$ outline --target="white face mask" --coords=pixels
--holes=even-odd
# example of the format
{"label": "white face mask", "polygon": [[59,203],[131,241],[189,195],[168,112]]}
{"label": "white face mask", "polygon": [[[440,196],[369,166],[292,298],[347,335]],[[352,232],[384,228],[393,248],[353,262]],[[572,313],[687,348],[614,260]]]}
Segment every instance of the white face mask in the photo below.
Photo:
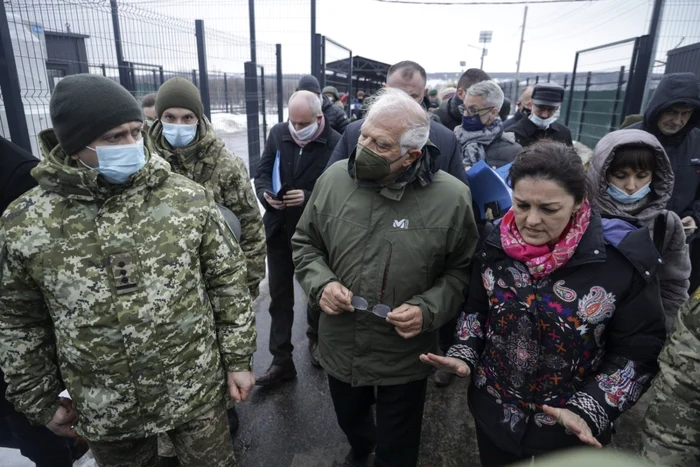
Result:
{"label": "white face mask", "polygon": [[289,129],[291,134],[301,141],[307,141],[315,135],[318,130],[318,122],[314,122],[314,123],[298,131],[296,130],[291,122],[289,122]]}
{"label": "white face mask", "polygon": [[528,117],[539,129],[546,129],[558,119],[554,116],[547,119],[543,119],[539,117],[533,113]]}
{"label": "white face mask", "polygon": [[181,125],[162,122],[163,130],[163,135],[173,148],[179,148],[188,146],[195,139],[198,124],[187,125],[185,124]]}

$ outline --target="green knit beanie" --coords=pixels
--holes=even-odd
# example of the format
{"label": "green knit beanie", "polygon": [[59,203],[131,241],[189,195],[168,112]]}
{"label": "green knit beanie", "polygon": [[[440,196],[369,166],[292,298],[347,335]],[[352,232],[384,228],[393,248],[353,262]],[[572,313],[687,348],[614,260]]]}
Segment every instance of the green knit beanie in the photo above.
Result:
{"label": "green knit beanie", "polygon": [[98,75],[88,74],[78,74],[65,77],[57,83],[50,101],[50,115],[54,131],[60,145],[69,156],[74,154],[108,131],[125,123],[134,122],[143,122],[143,115],[139,103],[128,91],[115,81]]}
{"label": "green knit beanie", "polygon": [[202,119],[203,111],[203,106],[199,91],[193,83],[183,78],[175,77],[165,82],[158,91],[156,102],[156,108],[157,116],[160,120],[164,111],[170,108],[182,108],[191,110],[200,121]]}

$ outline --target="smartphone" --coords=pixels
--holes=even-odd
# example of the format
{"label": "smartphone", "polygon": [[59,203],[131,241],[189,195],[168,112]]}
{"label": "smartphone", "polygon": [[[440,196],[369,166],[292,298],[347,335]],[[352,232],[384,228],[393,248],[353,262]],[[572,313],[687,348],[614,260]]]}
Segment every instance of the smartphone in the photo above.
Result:
{"label": "smartphone", "polygon": [[292,189],[286,184],[284,184],[280,189],[276,195],[272,191],[266,190],[265,189],[265,193],[272,198],[278,201],[283,201],[283,198],[286,193]]}

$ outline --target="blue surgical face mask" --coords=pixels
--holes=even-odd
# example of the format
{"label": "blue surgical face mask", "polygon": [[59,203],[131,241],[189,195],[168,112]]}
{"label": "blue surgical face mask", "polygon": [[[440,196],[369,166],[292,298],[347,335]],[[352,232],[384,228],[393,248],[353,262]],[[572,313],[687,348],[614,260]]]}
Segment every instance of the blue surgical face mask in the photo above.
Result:
{"label": "blue surgical face mask", "polygon": [[109,183],[120,185],[125,184],[132,176],[143,168],[146,162],[145,158],[143,138],[136,143],[132,144],[109,146],[97,146],[96,148],[86,147],[96,152],[99,166],[94,168],[87,166],[81,159],[80,161],[83,165],[91,170],[100,173]]}
{"label": "blue surgical face mask", "polygon": [[558,119],[554,116],[547,119],[543,119],[539,117],[533,113],[531,113],[528,118],[540,129],[546,129]]}
{"label": "blue surgical face mask", "polygon": [[481,131],[484,127],[484,126],[479,115],[470,116],[466,116],[462,115],[462,126],[464,130],[472,132],[477,131]]}
{"label": "blue surgical face mask", "polygon": [[651,192],[650,181],[638,190],[638,191],[631,195],[630,194],[611,183],[608,184],[607,193],[616,201],[622,204],[633,204],[641,200]]}
{"label": "blue surgical face mask", "polygon": [[178,148],[185,147],[191,144],[196,135],[198,124],[187,125],[185,124],[174,124],[162,122],[163,130],[163,135],[173,148]]}

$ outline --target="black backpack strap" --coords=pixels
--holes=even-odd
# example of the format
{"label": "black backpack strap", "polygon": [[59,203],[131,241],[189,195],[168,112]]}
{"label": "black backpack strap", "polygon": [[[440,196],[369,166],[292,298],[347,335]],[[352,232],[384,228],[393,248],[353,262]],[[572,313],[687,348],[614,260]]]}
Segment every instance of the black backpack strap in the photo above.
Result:
{"label": "black backpack strap", "polygon": [[668,210],[656,216],[653,229],[653,241],[656,248],[660,255],[664,248],[665,239],[668,214]]}

